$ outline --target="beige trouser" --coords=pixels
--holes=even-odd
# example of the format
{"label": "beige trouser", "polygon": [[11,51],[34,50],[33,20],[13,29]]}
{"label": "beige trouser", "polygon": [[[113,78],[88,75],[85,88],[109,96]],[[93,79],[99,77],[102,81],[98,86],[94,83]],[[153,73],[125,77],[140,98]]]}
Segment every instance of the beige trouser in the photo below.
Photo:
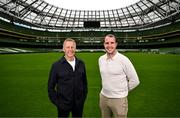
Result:
{"label": "beige trouser", "polygon": [[127,97],[121,98],[108,98],[104,96],[101,93],[100,96],[100,106],[102,118],[107,118],[112,117],[113,114],[115,118],[126,118],[127,116],[128,108],[128,104]]}

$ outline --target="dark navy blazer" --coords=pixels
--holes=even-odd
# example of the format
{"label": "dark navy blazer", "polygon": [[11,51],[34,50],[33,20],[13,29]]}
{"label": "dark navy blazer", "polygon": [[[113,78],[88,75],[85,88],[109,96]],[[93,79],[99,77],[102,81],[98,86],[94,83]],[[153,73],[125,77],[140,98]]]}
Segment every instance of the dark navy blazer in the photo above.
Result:
{"label": "dark navy blazer", "polygon": [[87,81],[85,65],[82,61],[77,58],[75,60],[75,70],[74,72],[72,66],[68,63],[64,56],[61,59],[53,64],[52,65],[51,70],[49,76],[48,87],[48,91],[49,97],[52,103],[56,105],[58,107],[65,109],[69,109],[71,108],[73,104],[75,104],[79,106],[83,106],[85,100],[87,95]]}

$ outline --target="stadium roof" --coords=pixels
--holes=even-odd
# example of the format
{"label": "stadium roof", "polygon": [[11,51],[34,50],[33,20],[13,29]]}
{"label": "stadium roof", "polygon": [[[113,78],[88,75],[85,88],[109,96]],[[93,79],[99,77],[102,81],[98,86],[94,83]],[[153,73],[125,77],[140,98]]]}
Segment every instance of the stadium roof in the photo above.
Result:
{"label": "stadium roof", "polygon": [[[0,0],[0,19],[7,19],[12,22],[16,22],[30,26],[37,27],[45,29],[66,30],[88,30],[86,29],[95,30],[124,30],[139,29],[144,28],[153,27],[157,25],[163,25],[164,23],[168,23],[175,22],[180,19],[180,0],[141,0],[134,4],[122,8],[107,10],[75,10],[63,8],[52,5],[48,3],[43,0]],[[85,24],[89,22],[90,27],[86,27]]]}
{"label": "stadium roof", "polygon": [[47,2],[55,6],[57,6],[63,8],[77,10],[105,10],[118,9],[124,7],[126,7],[137,2],[138,1],[140,0],[111,0],[113,1],[107,0],[44,0]]}

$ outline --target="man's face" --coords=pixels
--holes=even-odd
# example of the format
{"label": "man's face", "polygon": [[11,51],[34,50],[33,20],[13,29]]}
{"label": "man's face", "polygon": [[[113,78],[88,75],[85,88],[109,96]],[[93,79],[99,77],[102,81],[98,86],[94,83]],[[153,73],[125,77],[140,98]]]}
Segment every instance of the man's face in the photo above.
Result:
{"label": "man's face", "polygon": [[76,44],[72,41],[66,41],[64,44],[63,50],[65,54],[65,56],[67,56],[69,58],[73,58],[75,54],[76,46]]}
{"label": "man's face", "polygon": [[107,53],[109,54],[113,54],[115,52],[117,45],[117,43],[114,37],[107,37],[109,36],[105,37],[104,42],[104,47]]}

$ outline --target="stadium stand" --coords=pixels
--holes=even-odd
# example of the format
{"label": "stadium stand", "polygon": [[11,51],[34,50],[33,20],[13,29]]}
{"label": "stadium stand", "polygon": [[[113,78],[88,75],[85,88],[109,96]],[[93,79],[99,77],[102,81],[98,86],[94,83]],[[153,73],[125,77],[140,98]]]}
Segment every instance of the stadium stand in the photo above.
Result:
{"label": "stadium stand", "polygon": [[20,47],[43,48],[61,48],[63,42],[65,38],[71,38],[75,39],[80,49],[102,49],[102,41],[104,36],[109,33],[112,33],[116,35],[119,43],[118,48],[130,49],[147,48],[175,47],[179,47],[180,43],[180,38],[179,40],[180,32],[180,4],[178,0],[142,0],[132,5],[123,8],[108,10],[98,10],[94,11],[84,10],[73,10],[56,7],[47,3],[42,0],[30,0],[32,1],[12,0],[7,1],[5,0],[0,0],[0,47]]}
{"label": "stadium stand", "polygon": [[70,37],[76,39],[77,43],[80,48],[94,48],[92,49],[102,48],[102,40],[104,35],[108,33],[112,33],[116,35],[118,39],[120,48],[153,48],[157,46],[160,47],[168,46],[169,47],[174,47],[179,46],[180,41],[178,37],[180,36],[180,22],[175,23],[164,26],[157,28],[139,31],[127,32],[119,32],[93,31],[86,31],[82,32],[82,31],[77,32],[70,31],[72,32],[60,32],[40,31],[36,30],[22,27],[20,26],[16,26],[15,24],[11,24],[4,21],[1,21],[0,26],[1,26],[0,31],[1,39],[0,37],[1,45],[2,46],[11,46],[34,47],[46,47],[57,48],[62,46],[62,43],[64,39]]}

